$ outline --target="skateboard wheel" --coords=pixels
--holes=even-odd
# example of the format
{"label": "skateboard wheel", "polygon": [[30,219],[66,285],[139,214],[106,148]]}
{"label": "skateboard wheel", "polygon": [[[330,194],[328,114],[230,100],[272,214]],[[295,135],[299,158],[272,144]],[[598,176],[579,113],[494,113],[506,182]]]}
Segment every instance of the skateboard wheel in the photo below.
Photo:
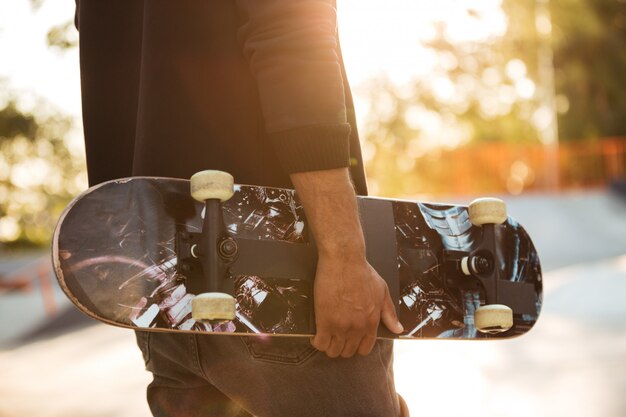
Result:
{"label": "skateboard wheel", "polygon": [[468,207],[469,217],[471,223],[476,226],[481,226],[485,224],[503,224],[507,219],[507,211],[505,202],[496,198],[479,198],[472,201]]}
{"label": "skateboard wheel", "polygon": [[469,258],[470,257],[466,256],[461,259],[461,269],[464,275],[470,276],[472,274],[470,269],[469,262]]}
{"label": "skateboard wheel", "polygon": [[194,199],[201,202],[211,199],[218,199],[223,202],[231,198],[234,193],[234,180],[233,176],[226,172],[214,170],[206,170],[195,173],[190,179],[191,194]]}
{"label": "skateboard wheel", "polygon": [[495,334],[507,331],[513,326],[513,314],[512,309],[504,305],[494,304],[479,307],[475,312],[474,315],[475,326],[477,330],[483,333]]}
{"label": "skateboard wheel", "polygon": [[235,298],[228,294],[214,292],[216,293],[205,293],[195,296],[192,301],[192,318],[197,321],[212,320],[233,320],[235,317]]}

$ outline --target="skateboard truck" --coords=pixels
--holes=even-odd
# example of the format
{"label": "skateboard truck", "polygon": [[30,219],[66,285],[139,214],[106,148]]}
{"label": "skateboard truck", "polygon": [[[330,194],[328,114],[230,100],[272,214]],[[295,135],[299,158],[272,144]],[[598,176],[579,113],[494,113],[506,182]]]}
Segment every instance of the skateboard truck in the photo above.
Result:
{"label": "skateboard truck", "polygon": [[507,221],[506,206],[502,200],[491,198],[481,198],[473,201],[468,208],[470,222],[476,226],[481,226],[483,231],[482,238],[480,245],[470,253],[459,251],[446,250],[443,255],[445,280],[447,286],[468,289],[483,288],[485,292],[485,304],[476,309],[474,316],[474,321],[477,331],[494,334],[509,330],[513,325],[513,313],[510,307],[498,303],[499,284],[499,270],[496,266],[496,261],[498,257],[498,245],[496,244],[495,227]]}
{"label": "skateboard truck", "polygon": [[192,317],[197,321],[216,320],[234,320],[235,314],[234,282],[228,276],[227,271],[229,266],[236,257],[238,249],[235,241],[225,230],[222,214],[221,203],[231,198],[234,193],[234,179],[230,174],[220,171],[206,170],[194,174],[191,178],[191,194],[194,199],[205,204],[205,212],[202,233],[193,233],[187,232],[179,233],[177,237],[177,248],[183,255],[179,254],[183,260],[191,258],[198,259],[202,266],[207,285],[208,292],[197,295],[192,301]]}
{"label": "skateboard truck", "polygon": [[[196,321],[215,321],[233,320],[236,314],[233,275],[262,274],[276,278],[307,279],[314,279],[317,254],[314,245],[294,245],[284,242],[261,241],[257,239],[246,239],[230,236],[224,225],[221,203],[231,198],[234,193],[234,178],[229,174],[221,171],[205,170],[191,176],[191,194],[194,199],[205,204],[205,209],[202,232],[179,231],[176,236],[176,250],[179,267],[183,273],[192,272],[196,266],[201,267],[205,280],[192,280],[189,289],[191,293],[199,293],[192,301],[192,316]],[[249,256],[263,251],[264,257]]]}

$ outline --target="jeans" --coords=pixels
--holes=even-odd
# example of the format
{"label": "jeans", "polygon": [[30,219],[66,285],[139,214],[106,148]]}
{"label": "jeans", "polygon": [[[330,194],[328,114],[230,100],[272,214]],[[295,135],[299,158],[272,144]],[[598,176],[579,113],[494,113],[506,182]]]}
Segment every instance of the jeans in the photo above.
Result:
{"label": "jeans", "polygon": [[314,349],[306,338],[270,338],[161,333],[136,331],[137,341],[142,351],[146,367],[153,375],[153,382],[148,385],[147,395],[151,411],[155,417],[178,417],[221,416],[244,417],[253,415],[258,417],[383,416],[399,416],[400,407],[393,380],[393,341],[379,340],[370,355],[332,359]]}

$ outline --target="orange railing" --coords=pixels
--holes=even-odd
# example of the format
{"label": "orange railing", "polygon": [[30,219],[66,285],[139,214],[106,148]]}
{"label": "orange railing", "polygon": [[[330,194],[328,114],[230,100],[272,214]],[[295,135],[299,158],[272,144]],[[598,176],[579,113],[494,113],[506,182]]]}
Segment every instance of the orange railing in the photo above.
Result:
{"label": "orange railing", "polygon": [[414,178],[410,187],[424,194],[456,194],[509,193],[516,194],[527,191],[554,191],[578,188],[600,187],[626,177],[626,136],[585,141],[565,142],[553,147],[537,144],[528,144],[494,143],[470,145],[451,150],[444,150],[419,158],[416,162],[415,167],[409,175]]}
{"label": "orange railing", "polygon": [[41,293],[44,308],[47,315],[52,317],[57,311],[57,304],[55,300],[52,268],[48,256],[46,256],[31,262],[24,267],[14,271],[6,272],[4,275],[0,274],[0,297],[6,293],[14,291],[27,292],[32,292],[38,286]]}

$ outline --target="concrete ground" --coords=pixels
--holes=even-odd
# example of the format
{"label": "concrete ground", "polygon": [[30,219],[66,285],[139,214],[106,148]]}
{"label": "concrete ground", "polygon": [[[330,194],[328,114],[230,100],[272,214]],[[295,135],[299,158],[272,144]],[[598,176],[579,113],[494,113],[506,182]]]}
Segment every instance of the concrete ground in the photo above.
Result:
{"label": "concrete ground", "polygon": [[[508,198],[509,210],[530,232],[540,253],[545,275],[545,304],[539,322],[529,334],[516,339],[494,342],[405,341],[397,342],[395,368],[398,391],[406,398],[413,415],[444,416],[545,417],[620,417],[626,415],[626,306],[626,201],[603,191],[554,195],[536,195]],[[51,417],[61,416],[134,417],[150,416],[145,400],[145,387],[151,377],[145,372],[132,332],[95,323],[68,309],[50,319],[39,313],[39,321],[30,316],[23,325],[16,316],[16,312],[27,310],[31,316],[37,316],[34,305],[41,302],[41,295],[34,291],[8,303],[6,294],[0,297],[0,335],[13,335],[0,340],[0,417],[28,416]]]}
{"label": "concrete ground", "polygon": [[576,417],[617,417],[626,415],[626,324],[626,255],[612,259],[560,269],[546,274],[545,305],[538,323],[528,334],[516,339],[490,343],[429,341],[425,342],[404,341],[396,344],[396,375],[398,391],[406,397],[410,408],[417,415],[439,416]]}

